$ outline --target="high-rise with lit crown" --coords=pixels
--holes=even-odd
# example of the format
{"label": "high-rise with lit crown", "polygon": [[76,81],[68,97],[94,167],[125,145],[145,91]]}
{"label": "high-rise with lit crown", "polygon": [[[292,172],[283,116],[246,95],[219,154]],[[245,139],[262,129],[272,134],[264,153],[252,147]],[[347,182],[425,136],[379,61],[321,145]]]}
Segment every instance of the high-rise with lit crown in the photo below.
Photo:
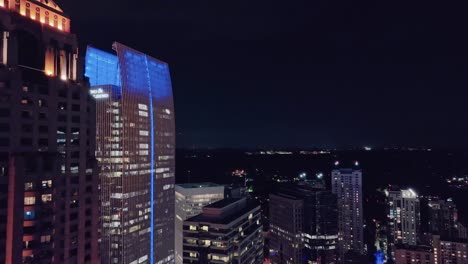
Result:
{"label": "high-rise with lit crown", "polygon": [[[339,245],[340,257],[343,258],[346,252],[351,251],[360,254],[364,254],[365,248],[363,238],[363,221],[362,188],[362,172],[359,168],[359,163],[357,161],[352,168],[338,168],[333,170],[331,178],[332,192],[337,195],[338,203],[338,216],[339,238]],[[340,166],[340,163],[336,161],[335,166]]]}
{"label": "high-rise with lit crown", "polygon": [[89,78],[91,85],[91,95],[96,99],[97,139],[96,155],[100,168],[101,206],[101,263],[159,263],[174,263],[174,219],[175,125],[170,75],[168,64],[118,43],[113,44],[115,55],[91,47],[87,50],[85,75]]}
{"label": "high-rise with lit crown", "polygon": [[77,37],[70,32],[70,20],[60,7],[51,0],[0,0],[0,205],[0,263],[98,263],[98,183],[96,161],[94,157],[95,143],[95,125],[94,101],[83,78],[78,53]]}

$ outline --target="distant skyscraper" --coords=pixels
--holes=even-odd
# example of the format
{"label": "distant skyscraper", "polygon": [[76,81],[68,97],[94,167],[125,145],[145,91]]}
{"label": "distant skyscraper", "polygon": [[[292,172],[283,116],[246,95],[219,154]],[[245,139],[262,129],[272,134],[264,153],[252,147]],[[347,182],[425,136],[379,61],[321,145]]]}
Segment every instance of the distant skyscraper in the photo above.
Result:
{"label": "distant skyscraper", "polygon": [[314,189],[307,186],[290,186],[270,195],[270,202],[269,206],[270,216],[270,251],[271,263],[281,264],[292,263],[298,264],[303,263],[336,263],[337,259],[338,225],[336,220],[338,217],[336,196],[330,192],[322,189]]}
{"label": "distant skyscraper", "polygon": [[78,57],[78,45],[76,36],[70,32],[70,20],[53,1],[18,0],[12,1],[0,0],[0,191],[0,263],[96,263],[98,259],[98,186],[96,164],[94,156],[95,138],[94,103],[84,82]]}
{"label": "distant skyscraper", "polygon": [[[363,238],[363,221],[362,188],[362,172],[359,168],[342,168],[340,169],[334,169],[332,172],[331,182],[332,186],[332,192],[337,195],[338,203],[338,209],[339,243],[340,257],[344,258],[344,254],[348,251],[352,251],[363,255],[365,250]],[[339,166],[338,162],[334,165]],[[356,167],[359,164],[356,162]]]}
{"label": "distant skyscraper", "polygon": [[183,221],[201,213],[203,207],[223,199],[224,197],[224,186],[211,183],[189,183],[187,184],[179,184],[175,186],[175,204],[176,206],[175,211],[176,215],[175,224],[176,245],[175,249],[176,255],[175,262],[178,264],[183,264]]}
{"label": "distant skyscraper", "polygon": [[227,198],[210,205],[204,207],[202,213],[186,220],[183,227],[184,236],[183,253],[184,263],[196,263],[200,264],[217,263],[258,264],[263,263],[263,241],[260,206],[253,202],[244,198]]}
{"label": "distant skyscraper", "polygon": [[411,189],[399,189],[394,187],[387,190],[386,194],[387,196],[389,209],[388,210],[388,215],[391,235],[392,239],[390,240],[392,244],[402,244],[417,245],[420,226],[420,203],[417,194]]}
{"label": "distant skyscraper", "polygon": [[172,263],[174,259],[174,191],[175,151],[174,114],[171,83],[168,64],[118,43],[113,44],[115,55],[89,47],[86,56],[86,74],[92,86],[91,93],[97,101],[97,147],[96,154],[101,170],[100,176],[101,188],[101,263]]}
{"label": "distant skyscraper", "polygon": [[452,199],[443,200],[435,198],[437,199],[429,199],[428,204],[429,232],[433,234],[437,234],[442,236],[446,238],[466,238],[466,235],[464,235],[464,226],[459,222],[458,217],[458,211],[456,206]]}

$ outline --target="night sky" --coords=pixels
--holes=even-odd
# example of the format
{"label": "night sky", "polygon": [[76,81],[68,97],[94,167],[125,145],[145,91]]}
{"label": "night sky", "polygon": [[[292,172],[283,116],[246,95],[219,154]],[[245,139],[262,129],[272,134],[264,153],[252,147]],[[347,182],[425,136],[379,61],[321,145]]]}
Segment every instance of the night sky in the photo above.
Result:
{"label": "night sky", "polygon": [[97,47],[110,50],[112,42],[116,40],[169,63],[172,75],[176,114],[178,147],[192,148],[289,147],[343,147],[369,145],[374,146],[431,146],[468,147],[468,59],[468,47],[466,6],[456,6],[446,1],[409,1],[251,0],[62,0],[62,5],[72,19],[72,29],[78,35],[82,45],[91,44]]}

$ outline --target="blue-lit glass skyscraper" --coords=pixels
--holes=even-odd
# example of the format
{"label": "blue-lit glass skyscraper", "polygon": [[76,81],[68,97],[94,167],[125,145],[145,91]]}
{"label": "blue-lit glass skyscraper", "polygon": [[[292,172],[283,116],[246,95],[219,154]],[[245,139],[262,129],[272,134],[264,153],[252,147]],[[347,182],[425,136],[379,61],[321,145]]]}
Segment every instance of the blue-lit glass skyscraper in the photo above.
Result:
{"label": "blue-lit glass skyscraper", "polygon": [[113,46],[116,55],[90,47],[87,49],[85,75],[89,80],[92,87],[91,94],[96,99],[97,125],[96,156],[100,164],[101,216],[101,263],[127,263],[131,264],[150,263],[174,263],[174,214],[175,130],[172,92],[169,68],[167,64],[116,42]]}

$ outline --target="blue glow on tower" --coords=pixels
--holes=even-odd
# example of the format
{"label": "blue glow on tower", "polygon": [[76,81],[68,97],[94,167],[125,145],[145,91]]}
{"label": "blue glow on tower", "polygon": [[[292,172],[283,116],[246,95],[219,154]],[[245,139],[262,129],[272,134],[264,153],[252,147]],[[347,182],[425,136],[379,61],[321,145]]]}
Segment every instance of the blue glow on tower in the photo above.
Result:
{"label": "blue glow on tower", "polygon": [[95,48],[90,46],[88,46],[86,55],[85,59],[86,61],[85,72],[84,76],[89,78],[90,84],[92,86],[105,85],[109,85],[120,86],[120,81],[118,65],[118,60],[117,56]]}
{"label": "blue glow on tower", "polygon": [[[140,257],[144,257],[149,254],[147,261],[151,264],[158,262],[170,263],[174,256],[174,249],[171,242],[161,244],[159,239],[170,239],[162,236],[171,235],[169,230],[173,230],[173,203],[168,200],[160,202],[154,200],[162,195],[171,195],[168,190],[161,187],[174,184],[173,176],[165,176],[174,172],[174,165],[165,160],[159,158],[173,156],[175,147],[172,90],[169,68],[167,64],[140,52],[119,43],[114,43],[115,55],[91,47],[87,49],[85,75],[96,91],[109,89],[112,99],[121,101],[121,113],[123,120],[129,120],[134,118],[148,131],[146,139],[139,137],[122,139],[138,146],[139,140],[143,140],[140,145],[149,145],[149,152],[144,150],[145,165],[150,167],[150,172],[143,175],[144,181],[136,180],[130,184],[136,184],[141,191],[150,188],[146,194],[145,199],[149,199],[149,219],[149,223],[145,221],[145,227],[149,232],[142,234],[141,240],[137,240],[128,250],[140,251]],[[134,126],[128,130],[132,134],[138,127]],[[160,165],[164,170],[165,174],[156,170]],[[125,252],[121,250],[117,255],[125,257]],[[149,241],[145,239],[149,234]],[[146,180],[148,175],[151,181]],[[133,181],[130,176],[128,180]],[[138,112],[147,113],[144,115]]]}
{"label": "blue glow on tower", "polygon": [[146,68],[148,73],[147,79],[148,78],[149,85],[150,91],[149,89],[150,99],[150,116],[151,138],[151,175],[151,184],[150,198],[151,196],[150,206],[151,210],[150,215],[151,220],[150,227],[150,263],[154,263],[154,176],[155,178],[154,171],[154,119],[153,102],[153,98],[151,88],[151,79],[149,75],[148,62],[147,56],[145,59]]}

